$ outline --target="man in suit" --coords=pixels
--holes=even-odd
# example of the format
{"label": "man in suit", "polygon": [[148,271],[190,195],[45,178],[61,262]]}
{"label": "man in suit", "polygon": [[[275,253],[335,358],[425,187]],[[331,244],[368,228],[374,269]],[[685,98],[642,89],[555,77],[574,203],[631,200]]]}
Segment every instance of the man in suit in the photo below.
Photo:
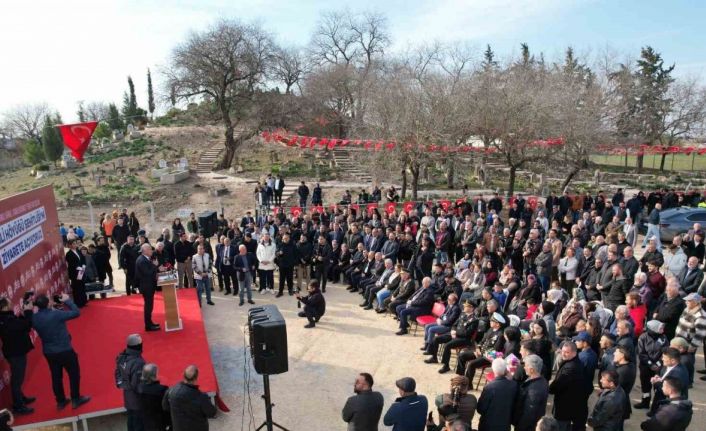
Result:
{"label": "man in suit", "polygon": [[434,295],[434,290],[430,288],[432,281],[430,277],[425,277],[422,281],[422,285],[409,299],[405,304],[397,305],[396,312],[400,322],[399,330],[395,335],[403,335],[407,334],[408,322],[408,318],[415,319],[419,316],[423,315],[430,314],[433,305],[435,300]]}
{"label": "man in suit", "polygon": [[[396,308],[400,305],[405,304],[415,291],[416,289],[416,285],[408,269],[403,269],[401,273],[401,279],[398,286],[384,302],[384,306],[392,313],[396,313]],[[381,311],[378,312],[380,313],[384,312],[384,308],[380,307]]]}
{"label": "man in suit", "polygon": [[394,272],[394,265],[391,259],[385,259],[382,274],[366,284],[362,285],[363,289],[364,302],[359,305],[367,310],[372,309],[373,300],[378,292],[383,289],[390,277]]}
{"label": "man in suit", "polygon": [[686,268],[679,276],[681,288],[686,294],[696,293],[704,278],[704,273],[699,267],[699,262],[697,256],[692,256],[688,259]]}
{"label": "man in suit", "polygon": [[325,235],[321,235],[318,239],[317,243],[314,247],[313,252],[313,264],[315,272],[315,276],[319,283],[322,292],[326,293],[326,287],[328,270],[332,254],[332,248],[328,243]]}
{"label": "man in suit", "polygon": [[399,244],[396,239],[395,233],[391,231],[388,235],[388,239],[383,245],[381,249],[382,254],[384,259],[390,259],[394,264],[397,260],[397,255],[399,251]]}
{"label": "man in suit", "polygon": [[282,198],[284,187],[285,187],[285,183],[280,174],[279,173],[274,181],[274,191],[275,205],[282,205]]}
{"label": "man in suit", "polygon": [[68,268],[68,273],[74,301],[77,307],[81,308],[87,304],[87,299],[85,289],[84,275],[86,268],[86,260],[78,248],[78,240],[72,239],[67,241],[67,245],[69,249],[66,253],[65,257]]}
{"label": "man in suit", "polygon": [[703,263],[705,259],[706,255],[706,247],[703,242],[704,236],[702,232],[698,231],[693,233],[693,240],[685,242],[686,250],[688,256],[697,258],[699,264]]}
{"label": "man in suit", "polygon": [[247,248],[243,243],[239,247],[239,254],[234,257],[234,269],[238,275],[239,285],[239,306],[243,306],[245,294],[247,294],[247,299],[249,304],[255,304],[252,298],[252,289],[253,277],[256,267],[256,259],[253,253],[249,252]]}
{"label": "man in suit", "polygon": [[517,382],[507,377],[507,367],[505,362],[502,358],[498,358],[492,361],[491,367],[495,376],[492,382],[486,384],[478,401],[477,410],[480,416],[478,431],[509,431],[511,427],[511,420],[513,411],[514,403],[518,389]]}
{"label": "man in suit", "polygon": [[238,294],[238,280],[233,265],[234,257],[238,254],[235,246],[231,244],[230,238],[225,237],[222,244],[218,244],[216,247],[216,266],[218,272],[222,278],[223,282],[221,290],[225,287],[225,295],[229,295],[232,293],[234,295]]}
{"label": "man in suit", "polygon": [[152,263],[151,258],[153,252],[152,247],[146,243],[140,247],[141,254],[137,259],[135,265],[135,278],[136,284],[143,296],[144,304],[144,322],[146,331],[158,331],[161,327],[152,321],[152,314],[154,303],[154,295],[156,290],[158,269],[156,265]]}
{"label": "man in suit", "polygon": [[653,384],[654,396],[650,410],[652,414],[656,411],[661,401],[667,398],[662,389],[662,383],[665,378],[670,377],[679,380],[682,384],[682,397],[688,400],[689,376],[685,366],[680,363],[680,353],[676,348],[670,347],[663,348],[662,359],[663,367],[658,375],[652,377],[651,382]]}
{"label": "man in suit", "polygon": [[424,327],[424,333],[425,333],[423,350],[427,352],[433,340],[438,336],[450,332],[452,327],[460,315],[461,311],[458,301],[458,297],[454,292],[448,296],[448,303],[442,315],[437,318],[435,323],[429,324]]}
{"label": "man in suit", "polygon": [[134,236],[130,235],[119,251],[119,260],[120,266],[125,273],[126,287],[126,292],[128,296],[135,292],[136,285],[135,282],[135,263],[139,255],[140,251],[139,247],[135,244],[135,240]]}
{"label": "man in suit", "polygon": [[255,220],[252,216],[252,215],[251,211],[246,211],[246,216],[242,217],[240,225],[240,229],[244,229],[250,225],[255,223]]}

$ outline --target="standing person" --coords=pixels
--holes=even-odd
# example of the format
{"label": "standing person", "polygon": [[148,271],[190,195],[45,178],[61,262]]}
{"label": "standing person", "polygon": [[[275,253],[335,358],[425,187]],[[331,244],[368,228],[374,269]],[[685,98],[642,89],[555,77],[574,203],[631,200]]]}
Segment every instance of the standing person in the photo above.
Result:
{"label": "standing person", "polygon": [[116,245],[116,250],[120,251],[118,246],[113,238],[113,232],[115,225],[115,221],[110,214],[106,214],[101,224],[101,230],[107,238],[109,243],[111,242]]}
{"label": "standing person", "polygon": [[[124,217],[120,217],[117,219],[117,223],[112,229],[112,238],[118,252],[121,250],[122,246],[126,243],[129,236],[131,235],[129,226],[128,226]],[[106,233],[107,236],[107,230]]]}
{"label": "standing person", "polygon": [[425,429],[428,406],[427,398],[423,395],[419,395],[415,392],[416,386],[416,381],[410,377],[405,377],[395,381],[400,395],[390,407],[383,418],[383,422],[385,426],[392,426],[392,431],[424,431]]}
{"label": "standing person", "polygon": [[[180,240],[174,244],[174,252],[177,265],[178,282],[177,285],[178,288],[187,287],[185,288],[193,287],[194,285],[193,269],[191,264],[191,260],[193,253],[193,247],[192,243],[188,241],[187,233],[182,232],[180,236]],[[184,279],[185,275],[187,279],[187,284],[184,286]]]}
{"label": "standing person", "polygon": [[260,279],[260,294],[270,293],[274,294],[274,275],[276,252],[276,246],[272,240],[269,233],[264,233],[261,240],[258,245],[256,251],[256,256],[259,263],[258,267],[258,271]]}
{"label": "standing person", "polygon": [[162,401],[162,408],[170,413],[173,431],[208,431],[209,427],[208,419],[215,417],[217,411],[207,394],[200,391],[197,384],[198,378],[198,368],[194,365],[190,365],[185,369],[182,382],[180,382],[168,389]]}
{"label": "standing person", "polygon": [[638,364],[640,381],[642,394],[640,402],[633,405],[636,409],[645,409],[649,408],[650,404],[652,385],[651,380],[659,371],[662,365],[662,349],[668,345],[668,341],[664,334],[665,324],[657,320],[651,320],[646,323],[646,330],[638,339]]}
{"label": "standing person", "polygon": [[113,287],[113,270],[110,261],[111,255],[110,248],[105,237],[102,236],[97,238],[96,245],[96,251],[94,259],[98,273],[99,282],[105,283],[107,276],[109,286]]}
{"label": "standing person", "polygon": [[602,388],[597,401],[587,423],[595,430],[602,431],[622,431],[625,414],[625,406],[630,404],[627,400],[627,396],[621,386],[618,385],[618,376],[616,371],[608,370],[601,373],[600,383]]}
{"label": "standing person", "polygon": [[507,377],[507,366],[505,360],[500,358],[495,358],[491,365],[495,378],[484,387],[478,402],[477,410],[480,416],[478,431],[509,431],[511,427],[511,420],[518,387],[515,381]]}
{"label": "standing person", "polygon": [[195,213],[191,212],[193,213],[190,213],[190,218],[186,225],[186,229],[187,233],[194,234],[198,234],[199,230],[199,224],[197,219],[196,218]]}
{"label": "standing person", "polygon": [[690,344],[685,355],[689,356],[689,362],[691,366],[687,368],[689,375],[689,381],[693,385],[694,375],[694,367],[696,350],[703,346],[706,339],[706,313],[701,306],[702,298],[698,293],[691,293],[684,298],[686,306],[681,315],[676,332],[676,336],[683,338]]}
{"label": "standing person", "polygon": [[216,247],[217,251],[217,258],[216,263],[218,270],[222,275],[225,288],[225,295],[231,295],[229,294],[238,295],[238,282],[237,275],[234,269],[233,264],[234,260],[237,255],[237,249],[231,242],[231,238],[225,237],[223,241],[222,247]]}
{"label": "standing person", "polygon": [[129,235],[126,241],[119,250],[119,256],[120,268],[122,268],[125,274],[125,287],[127,295],[131,295],[132,293],[136,293],[135,274],[135,267],[136,261],[139,256],[140,251],[139,247],[135,243],[135,238],[131,235]]}
{"label": "standing person", "polygon": [[36,397],[28,397],[23,394],[22,387],[27,366],[27,355],[34,347],[30,336],[34,304],[30,301],[23,303],[23,315],[16,316],[8,299],[3,296],[0,300],[0,338],[2,342],[2,351],[3,355],[10,365],[10,383],[12,395],[12,412],[17,415],[33,414],[34,409],[27,406],[35,401]]}
{"label": "standing person", "polygon": [[579,360],[576,345],[570,341],[565,341],[561,347],[560,354],[562,360],[554,379],[549,383],[549,393],[554,394],[553,415],[559,423],[562,431],[585,429],[585,422],[580,421],[585,419],[586,400],[585,391],[585,383],[583,367]]}
{"label": "standing person", "polygon": [[309,323],[305,327],[306,329],[315,327],[315,323],[318,322],[325,312],[326,304],[324,296],[321,293],[318,282],[315,280],[310,282],[307,290],[309,295],[302,297],[298,293],[294,296],[304,304],[304,310],[298,313],[298,317],[306,317]]}
{"label": "standing person", "polygon": [[144,431],[139,395],[139,386],[145,361],[142,357],[143,340],[139,334],[130,334],[127,339],[127,348],[121,352],[116,359],[116,367],[115,374],[117,387],[123,391],[124,406],[127,411],[127,425],[128,431]]}
{"label": "standing person", "polygon": [[293,277],[294,268],[298,261],[297,254],[297,247],[292,243],[289,233],[284,233],[282,239],[277,248],[276,255],[279,268],[279,289],[276,297],[282,297],[285,283],[286,282],[288,288],[288,292],[290,296],[294,294]]}
{"label": "standing person", "polygon": [[296,245],[297,251],[297,260],[298,262],[296,270],[297,274],[297,290],[301,290],[303,281],[306,288],[310,280],[310,267],[312,258],[313,248],[312,244],[308,240],[307,235],[301,233],[299,241]]}
{"label": "standing person", "polygon": [[662,400],[666,399],[666,395],[663,390],[662,382],[668,377],[676,378],[681,382],[682,394],[683,398],[688,398],[689,380],[688,372],[685,366],[680,363],[680,353],[678,349],[670,347],[663,348],[662,361],[663,366],[659,374],[654,376],[651,380],[654,390],[654,398],[650,409],[650,413],[654,413]]}
{"label": "standing person", "polygon": [[524,370],[528,379],[521,383],[518,390],[518,395],[515,403],[513,415],[513,423],[516,431],[534,431],[537,423],[540,419],[545,414],[548,397],[548,382],[543,376],[543,360],[538,355],[532,354],[522,359]]}
{"label": "standing person", "polygon": [[252,297],[252,288],[253,272],[255,271],[256,263],[255,258],[252,253],[249,253],[245,245],[241,244],[239,247],[239,255],[235,257],[234,264],[234,269],[238,275],[239,289],[239,306],[244,305],[244,298],[247,293],[248,304],[254,304]]}
{"label": "standing person", "polygon": [[161,327],[152,321],[152,314],[154,303],[154,296],[157,285],[157,277],[158,269],[156,265],[150,260],[153,252],[152,247],[148,244],[143,244],[141,248],[142,254],[137,259],[135,265],[135,276],[136,284],[143,296],[144,304],[144,310],[143,308],[145,331],[158,331]]}
{"label": "standing person", "polygon": [[171,419],[169,413],[162,409],[162,401],[168,388],[167,386],[161,384],[158,378],[158,368],[154,363],[150,363],[143,366],[141,373],[141,381],[138,392],[140,409],[142,416],[144,431],[166,431],[167,427],[171,425]]}
{"label": "standing person", "polygon": [[63,410],[69,402],[65,395],[63,383],[63,370],[66,370],[69,377],[72,408],[76,408],[90,401],[90,397],[80,395],[80,369],[78,357],[71,344],[71,337],[66,326],[66,321],[79,317],[81,311],[65,293],[60,296],[61,302],[70,310],[60,310],[50,307],[49,298],[45,295],[38,295],[35,299],[35,305],[39,311],[32,316],[32,324],[42,342],[43,353],[50,368],[52,383],[52,387],[59,410]]}
{"label": "standing person", "polygon": [[65,257],[68,268],[68,273],[74,301],[79,308],[85,306],[87,302],[87,298],[85,290],[85,282],[84,277],[86,269],[86,263],[85,258],[78,249],[79,243],[77,239],[70,239],[66,241],[69,249],[66,253]]}
{"label": "standing person", "polygon": [[322,292],[326,293],[326,287],[328,270],[332,254],[332,249],[324,235],[319,236],[317,244],[314,247],[312,255],[315,276],[321,287]]}
{"label": "standing person", "polygon": [[354,391],[355,395],[348,398],[342,410],[342,419],[348,424],[347,431],[377,431],[379,421],[384,403],[384,399],[381,393],[372,390],[373,384],[373,377],[368,373],[360,373],[356,378],[354,384]]}
{"label": "standing person", "polygon": [[682,387],[683,383],[678,379],[673,377],[667,377],[662,381],[663,391],[667,398],[658,403],[655,413],[645,421],[640,424],[642,431],[686,431],[692,419],[692,402],[682,395],[684,388]]}
{"label": "standing person", "polygon": [[316,183],[314,188],[313,190],[311,202],[313,206],[319,206],[323,204],[322,195],[322,190],[319,184],[320,183]]}
{"label": "standing person", "polygon": [[657,247],[657,250],[661,252],[662,248],[660,232],[660,214],[662,207],[661,203],[656,203],[655,206],[649,214],[647,224],[647,231],[644,238],[642,246],[643,250],[646,247],[647,243],[650,239],[654,239],[655,243]]}
{"label": "standing person", "polygon": [[274,183],[275,205],[281,206],[282,204],[282,198],[283,192],[285,185],[285,183],[281,176],[281,174],[278,174],[276,178]]}
{"label": "standing person", "polygon": [[197,248],[197,253],[192,258],[192,266],[197,289],[197,295],[200,308],[202,303],[202,296],[205,291],[208,306],[209,305],[216,305],[211,301],[212,280],[211,269],[213,264],[210,255],[206,253],[204,247],[201,243]]}
{"label": "standing person", "polygon": [[306,209],[306,205],[308,198],[310,192],[308,187],[306,186],[304,181],[302,181],[297,191],[299,198],[299,204],[303,211],[304,210]]}

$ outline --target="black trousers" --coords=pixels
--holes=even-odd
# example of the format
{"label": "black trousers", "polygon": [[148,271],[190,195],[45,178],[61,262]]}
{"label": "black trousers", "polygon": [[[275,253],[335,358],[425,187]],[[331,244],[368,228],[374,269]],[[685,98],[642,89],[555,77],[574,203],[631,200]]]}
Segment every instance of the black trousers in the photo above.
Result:
{"label": "black trousers", "polygon": [[217,269],[217,279],[218,283],[219,291],[222,291],[224,287],[224,283],[223,270],[218,268]]}
{"label": "black trousers", "polygon": [[[366,289],[366,292],[364,296],[367,304],[371,305],[372,307],[373,302],[376,297],[377,293],[382,290],[385,286],[376,286],[374,283],[373,285]],[[382,308],[382,304],[378,304],[378,308]]]}
{"label": "black trousers", "polygon": [[483,356],[476,358],[474,350],[468,349],[470,350],[465,350],[459,353],[458,362],[456,368],[456,374],[462,375],[466,375],[471,382],[474,378],[476,369],[486,367],[491,365],[491,362]]}
{"label": "black trousers", "polygon": [[458,338],[452,339],[450,334],[442,334],[442,335],[435,337],[429,349],[429,352],[434,353],[435,357],[437,355],[438,349],[441,343],[445,343],[443,352],[441,362],[447,366],[449,365],[451,354],[454,348],[473,346],[473,341],[466,338]]}
{"label": "black trousers", "polygon": [[223,270],[223,281],[225,288],[226,293],[231,293],[231,285],[232,287],[232,291],[234,295],[239,293],[237,274],[234,269]]}
{"label": "black trousers", "polygon": [[318,321],[322,316],[322,314],[317,313],[314,307],[313,307],[306,305],[304,307],[304,313],[309,322],[313,323]]}
{"label": "black trousers", "polygon": [[50,370],[52,382],[52,388],[57,402],[65,402],[66,398],[63,385],[63,372],[65,369],[69,377],[71,400],[77,400],[80,396],[80,369],[77,355],[73,349],[64,352],[45,354]]}
{"label": "black trousers", "polygon": [[131,295],[133,293],[133,289],[136,289],[137,286],[135,285],[134,280],[135,276],[134,271],[130,272],[131,271],[127,271],[126,273],[125,271],[125,287],[127,295]]}
{"label": "black trousers", "polygon": [[648,366],[639,365],[639,375],[641,387],[642,394],[648,394],[652,392],[652,387],[651,378],[656,375],[656,372],[651,370]]}
{"label": "black trousers", "polygon": [[22,386],[25,376],[27,364],[27,358],[25,354],[20,356],[8,357],[6,358],[10,366],[11,376],[11,389],[13,401],[13,408],[19,408],[24,406],[24,395],[22,391]]}
{"label": "black trousers", "polygon": [[294,287],[293,286],[293,273],[294,267],[279,267],[279,293],[283,293],[285,282],[286,282],[288,288],[288,292],[293,292]]}
{"label": "black trousers", "polygon": [[144,306],[144,319],[145,327],[150,326],[155,324],[152,321],[152,313],[154,305],[154,291],[149,292],[143,292]]}
{"label": "black trousers", "polygon": [[144,431],[145,427],[143,422],[142,415],[140,410],[135,410],[127,409],[127,427],[128,431]]}
{"label": "black trousers", "polygon": [[325,292],[326,288],[328,268],[328,265],[315,265],[315,277],[319,284],[321,291]]}
{"label": "black trousers", "polygon": [[275,205],[280,205],[282,204],[282,200],[283,190],[275,190]]}

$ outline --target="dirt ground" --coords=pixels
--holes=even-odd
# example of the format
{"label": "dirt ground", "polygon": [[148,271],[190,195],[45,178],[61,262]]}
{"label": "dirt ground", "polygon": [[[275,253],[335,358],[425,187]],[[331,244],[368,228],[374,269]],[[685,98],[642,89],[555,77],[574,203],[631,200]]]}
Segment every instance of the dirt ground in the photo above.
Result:
{"label": "dirt ground", "polygon": [[[435,395],[447,390],[451,374],[438,375],[438,365],[426,365],[419,349],[422,345],[422,332],[416,335],[396,336],[397,324],[394,320],[360,308],[361,296],[347,292],[343,286],[334,284],[326,289],[327,312],[315,329],[304,329],[305,319],[297,317],[296,299],[287,295],[278,299],[271,295],[253,295],[256,305],[275,303],[287,321],[289,372],[271,377],[271,384],[274,420],[291,431],[309,430],[313,431],[346,430],[346,424],[341,420],[340,413],[347,397],[351,395],[354,378],[361,371],[371,372],[375,380],[375,389],[384,394],[386,411],[397,395],[394,380],[410,375],[416,379],[419,393],[426,395],[432,406]],[[215,306],[204,308],[203,313],[211,352],[223,400],[230,409],[229,413],[220,412],[210,423],[210,429],[216,431],[251,430],[260,425],[265,419],[262,378],[252,369],[245,330],[248,306],[238,307],[237,299],[214,291]],[[690,429],[699,430],[706,419],[706,383],[697,379],[689,395],[694,403],[694,417]],[[125,415],[106,416],[88,421],[90,430],[113,431],[124,430],[126,426]],[[631,419],[625,423],[625,431],[640,430],[639,423],[645,419],[644,411],[635,411]],[[638,383],[631,393],[631,398],[635,403],[640,398]],[[703,368],[704,359],[700,351],[697,360],[697,369]],[[46,431],[67,431],[70,427],[43,428]],[[120,275],[115,284],[122,290],[122,281]],[[174,358],[187,364],[189,358]],[[476,397],[480,396],[480,391],[473,391]],[[591,406],[597,397],[591,396]]]}

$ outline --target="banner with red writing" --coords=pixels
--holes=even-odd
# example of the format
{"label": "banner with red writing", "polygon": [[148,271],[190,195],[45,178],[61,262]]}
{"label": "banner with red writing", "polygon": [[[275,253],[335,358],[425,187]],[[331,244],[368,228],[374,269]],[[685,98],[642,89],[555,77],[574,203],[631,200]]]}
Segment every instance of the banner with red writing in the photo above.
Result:
{"label": "banner with red writing", "polygon": [[[14,312],[19,313],[22,307],[22,300],[25,292],[32,291],[50,296],[68,290],[69,284],[62,241],[59,231],[55,198],[52,186],[46,186],[0,200],[0,295],[9,299],[13,307]],[[3,359],[0,363],[0,407],[9,407],[11,403],[10,376],[8,364]],[[27,373],[31,373],[31,363]]]}

